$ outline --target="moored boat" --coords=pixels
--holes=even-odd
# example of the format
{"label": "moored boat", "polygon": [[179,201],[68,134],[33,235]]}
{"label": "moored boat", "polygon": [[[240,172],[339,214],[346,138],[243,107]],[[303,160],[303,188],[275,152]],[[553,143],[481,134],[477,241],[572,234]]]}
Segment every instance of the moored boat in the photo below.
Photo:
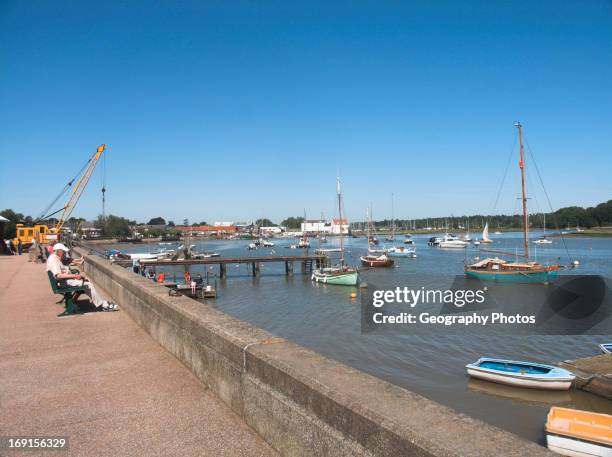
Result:
{"label": "moored boat", "polygon": [[394,260],[389,258],[386,254],[378,255],[366,255],[360,257],[361,262],[364,266],[373,267],[390,267],[394,265]]}
{"label": "moored boat", "polygon": [[612,457],[612,415],[553,406],[548,413],[545,426],[547,445],[548,449],[557,453],[568,456],[591,457],[597,456],[602,457]]}
{"label": "moored boat", "polygon": [[558,265],[547,266],[541,265],[535,262],[511,262],[498,258],[486,258],[465,267],[465,272],[466,276],[484,281],[513,282],[527,283],[531,282],[542,283],[547,283],[552,281],[557,277],[560,266]]}
{"label": "moored boat", "polygon": [[[322,267],[314,271],[311,276],[311,280],[318,283],[338,285],[349,286],[356,286],[359,282],[359,274],[358,269],[345,265],[344,254],[343,230],[341,228],[340,233],[340,258],[339,265],[331,267]],[[340,180],[341,179],[337,178],[337,191],[339,218],[342,222],[342,198]],[[330,248],[328,252],[333,251]],[[326,250],[318,249],[322,251]]]}
{"label": "moored boat", "polygon": [[[556,278],[558,271],[562,268],[560,264],[545,265],[529,260],[529,242],[528,235],[529,227],[528,222],[527,199],[525,187],[525,159],[522,132],[522,124],[518,121],[515,125],[518,130],[520,149],[520,158],[519,165],[521,177],[522,203],[523,215],[522,213],[523,244],[524,252],[520,256],[524,260],[512,262],[497,258],[489,258],[465,265],[464,269],[466,276],[482,280],[505,282],[534,282],[547,283]],[[481,242],[485,242],[485,235],[488,235],[488,224],[486,224]],[[517,254],[497,252],[520,257]]]}
{"label": "moored boat", "polygon": [[481,243],[493,243],[493,239],[492,241],[489,237],[488,222],[486,223],[482,233]]}
{"label": "moored boat", "polygon": [[604,343],[599,345],[600,350],[605,354],[612,353],[612,343]]}
{"label": "moored boat", "polygon": [[330,267],[328,268],[323,268],[316,270],[312,273],[311,279],[316,282],[327,284],[355,286],[359,283],[359,274],[357,270],[349,267]]}
{"label": "moored boat", "polygon": [[537,239],[533,241],[536,244],[551,244],[554,242],[546,237],[546,215],[544,212],[543,219],[543,234]]}
{"label": "moored boat", "polygon": [[394,247],[390,248],[387,250],[387,254],[392,257],[406,257],[415,258],[417,257],[415,248],[409,248],[402,246],[398,247]]}
{"label": "moored boat", "polygon": [[534,388],[549,390],[565,390],[569,389],[575,377],[570,371],[557,367],[536,363],[520,361],[516,361],[488,358],[481,358],[474,363],[466,365],[467,372],[471,377],[519,387]]}
{"label": "moored boat", "polygon": [[446,233],[443,238],[439,241],[438,246],[442,248],[465,248],[470,244],[466,241],[459,239],[456,235]]}

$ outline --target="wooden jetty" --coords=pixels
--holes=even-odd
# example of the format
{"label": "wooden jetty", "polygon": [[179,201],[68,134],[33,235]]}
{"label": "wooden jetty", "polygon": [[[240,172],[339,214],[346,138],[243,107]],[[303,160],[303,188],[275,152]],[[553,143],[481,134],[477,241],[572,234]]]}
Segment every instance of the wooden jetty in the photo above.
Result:
{"label": "wooden jetty", "polygon": [[[312,272],[313,268],[318,268],[327,265],[329,258],[324,255],[304,255],[302,256],[263,256],[257,257],[253,256],[237,257],[217,257],[202,259],[181,259],[177,260],[163,259],[140,260],[141,267],[150,266],[185,266],[186,271],[192,265],[219,265],[219,277],[223,278],[227,276],[227,264],[251,264],[252,276],[260,276],[260,263],[285,262],[285,271],[288,276],[292,275],[294,271],[294,264],[299,261],[302,273]],[[127,267],[132,265],[132,260],[117,260],[113,263]]]}

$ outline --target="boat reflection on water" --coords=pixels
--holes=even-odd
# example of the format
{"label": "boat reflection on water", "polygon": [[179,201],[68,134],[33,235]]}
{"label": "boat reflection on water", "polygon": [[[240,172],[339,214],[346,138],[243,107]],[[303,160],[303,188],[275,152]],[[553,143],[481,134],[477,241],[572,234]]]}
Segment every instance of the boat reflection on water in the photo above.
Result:
{"label": "boat reflection on water", "polygon": [[531,389],[527,389],[494,383],[478,379],[470,378],[467,386],[468,390],[476,393],[514,400],[531,405],[564,405],[573,404],[572,392],[568,391],[562,391]]}

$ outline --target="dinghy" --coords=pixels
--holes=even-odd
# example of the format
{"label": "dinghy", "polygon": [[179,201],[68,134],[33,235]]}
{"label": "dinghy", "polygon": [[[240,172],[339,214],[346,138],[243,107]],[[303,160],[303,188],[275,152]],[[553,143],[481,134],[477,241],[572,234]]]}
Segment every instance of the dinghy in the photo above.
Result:
{"label": "dinghy", "polygon": [[569,389],[575,377],[572,373],[564,369],[552,366],[528,362],[504,360],[488,358],[480,358],[476,363],[466,365],[468,374],[472,377],[519,387],[536,388],[550,390],[565,390]]}
{"label": "dinghy", "polygon": [[595,457],[593,456],[612,457],[612,416],[610,415],[554,406],[549,411],[545,428],[546,432],[547,446],[550,450],[566,456]]}
{"label": "dinghy", "polygon": [[612,343],[605,343],[599,345],[600,350],[605,354],[612,353]]}

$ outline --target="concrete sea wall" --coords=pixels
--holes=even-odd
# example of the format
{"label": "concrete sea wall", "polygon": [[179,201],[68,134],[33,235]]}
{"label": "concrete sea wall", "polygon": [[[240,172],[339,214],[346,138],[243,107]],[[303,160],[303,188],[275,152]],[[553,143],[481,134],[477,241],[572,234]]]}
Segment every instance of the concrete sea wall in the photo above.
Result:
{"label": "concrete sea wall", "polygon": [[567,360],[558,364],[561,367],[572,371],[576,376],[574,383],[574,388],[581,389],[608,399],[612,401],[612,354],[603,354],[601,355],[573,360]]}
{"label": "concrete sea wall", "polygon": [[86,255],[85,270],[95,283],[108,292],[126,313],[161,345],[176,357],[251,427],[284,456],[526,456],[555,455],[538,445],[454,411],[414,393],[327,358],[225,314],[207,305],[185,297],[170,297],[167,289],[101,258]]}

